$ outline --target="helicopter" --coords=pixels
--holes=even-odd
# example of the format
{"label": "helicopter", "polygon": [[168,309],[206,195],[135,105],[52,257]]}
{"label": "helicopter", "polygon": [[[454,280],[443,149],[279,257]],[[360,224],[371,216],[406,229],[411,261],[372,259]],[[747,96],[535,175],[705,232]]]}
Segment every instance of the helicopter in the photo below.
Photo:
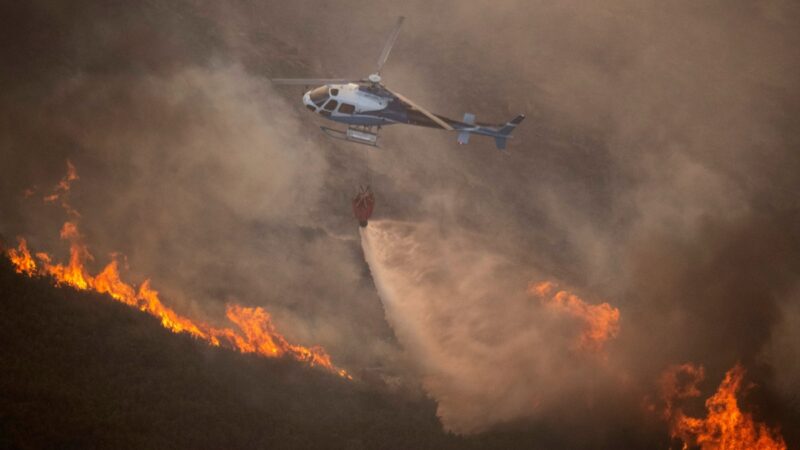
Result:
{"label": "helicopter", "polygon": [[296,78],[270,79],[273,84],[313,86],[321,85],[304,93],[302,102],[307,109],[329,120],[348,125],[347,129],[343,131],[325,126],[320,127],[325,134],[333,138],[378,147],[377,141],[381,127],[396,124],[404,124],[434,128],[457,132],[457,140],[459,144],[467,144],[471,134],[493,137],[498,149],[504,150],[513,131],[525,118],[524,113],[503,124],[495,125],[476,122],[474,114],[466,113],[460,122],[431,112],[403,95],[383,85],[381,73],[397,38],[405,18],[400,16],[381,52],[377,65],[377,70],[364,79],[318,78]]}

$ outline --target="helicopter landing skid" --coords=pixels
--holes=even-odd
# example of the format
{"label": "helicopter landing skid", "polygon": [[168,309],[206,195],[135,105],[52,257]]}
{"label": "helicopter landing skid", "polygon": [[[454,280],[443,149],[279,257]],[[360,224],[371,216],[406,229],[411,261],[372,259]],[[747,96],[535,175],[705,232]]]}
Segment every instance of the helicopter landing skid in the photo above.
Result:
{"label": "helicopter landing skid", "polygon": [[361,126],[356,125],[348,127],[345,131],[338,130],[323,126],[320,126],[321,130],[327,135],[333,138],[358,143],[375,147],[379,147],[377,144],[378,135],[380,128],[379,126]]}

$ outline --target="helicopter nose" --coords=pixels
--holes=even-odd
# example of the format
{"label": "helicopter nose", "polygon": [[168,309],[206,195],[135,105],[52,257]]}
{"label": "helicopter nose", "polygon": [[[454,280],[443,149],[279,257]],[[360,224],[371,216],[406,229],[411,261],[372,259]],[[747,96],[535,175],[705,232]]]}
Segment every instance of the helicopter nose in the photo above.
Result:
{"label": "helicopter nose", "polygon": [[317,110],[316,106],[315,106],[310,98],[310,91],[304,94],[303,98],[303,102],[306,108],[312,112],[316,112]]}

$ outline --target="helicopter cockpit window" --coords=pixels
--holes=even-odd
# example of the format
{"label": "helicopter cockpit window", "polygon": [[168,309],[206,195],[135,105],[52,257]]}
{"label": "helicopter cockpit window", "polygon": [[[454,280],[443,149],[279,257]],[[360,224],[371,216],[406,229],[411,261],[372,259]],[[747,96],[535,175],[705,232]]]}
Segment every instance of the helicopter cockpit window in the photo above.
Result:
{"label": "helicopter cockpit window", "polygon": [[341,113],[348,114],[352,114],[355,110],[355,106],[351,104],[346,103],[342,103],[339,107],[339,112]]}
{"label": "helicopter cockpit window", "polygon": [[316,88],[310,92],[309,96],[311,101],[316,105],[321,106],[328,98],[328,88],[324,86]]}
{"label": "helicopter cockpit window", "polygon": [[336,107],[338,104],[339,103],[335,100],[331,99],[325,104],[324,109],[329,111],[333,111]]}
{"label": "helicopter cockpit window", "polygon": [[339,89],[335,88],[332,88],[330,91],[330,95],[333,96],[337,96],[339,92]]}

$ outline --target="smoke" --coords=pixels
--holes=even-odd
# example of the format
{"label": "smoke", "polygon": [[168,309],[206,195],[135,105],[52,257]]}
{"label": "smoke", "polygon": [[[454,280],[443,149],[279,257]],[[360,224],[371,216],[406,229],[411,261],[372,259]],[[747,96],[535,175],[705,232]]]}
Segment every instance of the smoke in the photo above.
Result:
{"label": "smoke", "polygon": [[[797,392],[793,378],[795,299],[791,294],[798,279],[800,159],[789,149],[796,145],[797,84],[788,69],[798,61],[789,48],[797,43],[797,8],[784,2],[695,6],[685,2],[664,8],[619,2],[597,6],[576,3],[516,2],[454,6],[444,1],[435,6],[455,9],[452,23],[419,34],[413,48],[425,48],[414,56],[423,61],[412,70],[387,71],[387,80],[403,92],[422,92],[421,103],[450,111],[485,111],[501,118],[526,109],[530,118],[515,134],[521,144],[502,156],[469,150],[451,153],[431,135],[421,148],[443,148],[445,162],[428,156],[409,173],[391,172],[424,192],[415,207],[426,213],[412,216],[429,231],[384,232],[382,223],[374,233],[384,237],[369,250],[387,252],[386,261],[406,261],[377,269],[370,263],[384,302],[411,297],[404,310],[386,312],[402,343],[425,356],[432,346],[477,356],[460,360],[441,349],[437,365],[419,368],[439,405],[444,423],[458,430],[473,430],[521,417],[568,414],[544,400],[533,408],[536,389],[545,385],[550,392],[591,391],[586,378],[565,376],[558,368],[572,364],[570,352],[541,353],[535,332],[514,325],[524,284],[534,278],[560,280],[620,309],[622,329],[608,356],[617,376],[593,387],[618,393],[626,407],[651,394],[654,382],[668,366],[689,361],[704,364],[716,380],[738,361],[771,368],[788,402]],[[512,361],[463,350],[462,340],[490,335],[497,339],[496,353],[521,354],[509,334],[532,343],[524,354],[551,369],[550,373]],[[494,307],[432,308],[444,299],[457,304],[463,297],[465,279],[493,293]],[[497,394],[505,386],[528,386],[526,392],[518,396]],[[757,381],[767,388],[776,386],[766,370]],[[453,324],[463,324],[458,345],[452,343]],[[532,322],[531,327],[544,334],[553,332],[544,323]],[[421,283],[419,273],[436,273],[435,282]],[[559,400],[566,405],[582,397],[566,393]],[[407,253],[420,248],[430,249],[411,259]],[[454,247],[462,257],[443,257]],[[446,71],[447,82],[430,81]],[[492,264],[499,259],[506,263],[502,272]],[[510,279],[516,279],[517,292],[509,292]],[[455,380],[471,384],[473,389],[459,387]],[[426,84],[436,84],[438,91],[425,91]],[[424,57],[436,52],[443,60]],[[401,156],[386,157],[396,165]],[[405,283],[409,292],[396,292]]]}
{"label": "smoke", "polygon": [[[69,159],[82,175],[72,186],[71,205],[82,213],[81,228],[96,255],[127,254],[133,283],[149,277],[170,304],[194,317],[223,318],[226,301],[267,308],[291,342],[322,345],[347,369],[381,366],[420,381],[438,403],[445,425],[460,431],[482,430],[501,424],[523,428],[546,421],[551,433],[599,439],[595,431],[629,424],[644,412],[637,409],[667,367],[688,362],[705,366],[708,380],[718,380],[739,360],[764,388],[779,390],[779,402],[797,396],[798,280],[800,276],[800,189],[798,57],[800,8],[791,1],[662,2],[617,0],[594,4],[577,1],[377,1],[215,2],[196,0],[105,5],[84,0],[65,6],[42,0],[1,6],[0,50],[7,67],[0,75],[0,232],[10,241],[24,233],[35,248],[58,248],[59,209],[39,201],[63,175]],[[457,146],[452,135],[431,130],[386,126],[378,151],[325,140],[299,102],[300,90],[269,87],[267,77],[362,76],[371,72],[383,41],[397,14],[409,17],[382,75],[388,85],[434,111],[456,118],[471,111],[482,121],[501,122],[522,111],[528,114],[505,154],[477,137],[467,146]],[[529,282],[557,281],[591,305],[606,303],[620,311],[619,332],[605,343],[603,357],[575,350],[583,324],[548,309],[526,292]],[[348,203],[357,185],[370,183],[376,195],[376,212],[364,239],[370,268],[364,265]]]}
{"label": "smoke", "polygon": [[[585,371],[594,371],[593,383],[609,384],[616,375],[607,363],[604,353],[595,353],[609,336],[595,328],[592,319],[603,319],[608,305],[588,306],[580,299],[563,291],[558,294],[557,299],[570,298],[563,303],[540,302],[538,295],[529,294],[524,272],[487,246],[482,237],[456,229],[438,229],[430,224],[386,221],[372,221],[362,232],[362,247],[389,321],[417,371],[421,374],[423,385],[439,402],[438,412],[446,427],[459,433],[480,431],[494,425],[537,416],[570,398],[597,389],[580,380]],[[550,285],[540,294],[550,295]]]}
{"label": "smoke", "polygon": [[[361,258],[353,241],[329,238],[333,235],[356,237],[350,226],[348,198],[357,178],[344,189],[329,190],[330,179],[340,182],[327,156],[331,149],[325,140],[309,137],[300,109],[271,88],[241,52],[239,30],[229,35],[226,28],[236,26],[236,8],[201,6],[193,4],[122,6],[110,17],[88,0],[66,10],[48,2],[2,6],[9,25],[2,48],[16,64],[3,76],[2,113],[2,159],[5,170],[0,227],[7,236],[28,236],[34,248],[54,250],[59,260],[68,251],[57,238],[64,217],[60,207],[40,201],[64,175],[66,160],[76,166],[81,178],[72,183],[70,205],[81,214],[81,228],[97,260],[93,271],[99,270],[115,252],[126,256],[126,278],[138,284],[149,277],[168,303],[183,313],[217,323],[224,321],[226,303],[266,307],[291,341],[339,347],[334,359],[365,367],[391,352],[388,329],[379,314],[369,319],[370,308],[380,311],[373,292],[363,279]],[[273,70],[289,70],[291,63],[277,41],[265,34],[258,42],[275,53],[257,61]],[[57,37],[39,43],[27,28],[31,23]],[[354,323],[352,311],[366,311],[364,320]],[[364,350],[349,345],[359,341],[369,342]]]}

